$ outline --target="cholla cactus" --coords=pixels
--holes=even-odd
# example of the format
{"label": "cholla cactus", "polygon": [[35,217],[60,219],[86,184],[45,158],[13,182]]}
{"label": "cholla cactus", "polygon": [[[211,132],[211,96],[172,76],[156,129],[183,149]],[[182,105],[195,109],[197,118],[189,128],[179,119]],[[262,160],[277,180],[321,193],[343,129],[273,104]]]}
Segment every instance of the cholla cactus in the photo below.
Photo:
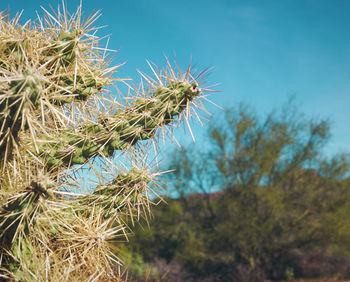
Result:
{"label": "cholla cactus", "polygon": [[[167,60],[167,68],[162,70],[150,65],[155,79],[143,74],[141,86],[130,89],[125,103],[118,102],[111,94],[110,86],[123,79],[115,77],[115,72],[120,66],[109,67],[110,57],[106,48],[102,48],[100,39],[94,35],[96,29],[92,26],[99,13],[91,14],[84,23],[81,18],[81,6],[75,14],[69,15],[66,11],[46,12],[34,22],[28,21],[23,26],[19,25],[19,15],[12,19],[5,13],[0,13],[0,207],[0,278],[24,281],[58,280],[89,281],[120,280],[121,276],[119,253],[111,248],[110,241],[126,236],[135,219],[147,217],[153,193],[157,193],[157,162],[145,160],[148,155],[156,159],[159,138],[172,137],[172,125],[185,121],[188,126],[188,118],[193,115],[200,120],[194,108],[203,108],[201,98],[206,99],[198,82],[204,73],[194,78],[191,74],[191,67],[185,72],[176,73]],[[96,185],[85,187],[79,179],[79,173],[87,174],[86,169]]]}

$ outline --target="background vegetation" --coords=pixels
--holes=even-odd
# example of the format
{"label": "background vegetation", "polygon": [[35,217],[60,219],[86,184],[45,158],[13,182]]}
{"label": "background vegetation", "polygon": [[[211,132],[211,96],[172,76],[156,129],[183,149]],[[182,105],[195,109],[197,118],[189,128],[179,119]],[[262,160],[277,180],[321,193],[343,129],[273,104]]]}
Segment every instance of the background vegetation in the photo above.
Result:
{"label": "background vegetation", "polygon": [[273,112],[265,117],[258,117],[251,108],[241,106],[226,110],[221,121],[215,120],[208,133],[208,144],[201,149],[190,147],[174,151],[168,166],[177,170],[166,176],[173,179],[166,201],[153,209],[154,217],[149,227],[139,227],[127,248],[124,257],[129,267],[130,276],[136,279],[157,279],[173,281],[261,281],[265,279],[278,280],[297,278],[335,277],[340,278],[350,278],[350,190],[349,165],[345,154],[323,157],[322,150],[330,138],[330,122],[325,119],[311,119],[299,113],[294,103],[288,103],[279,114]]}

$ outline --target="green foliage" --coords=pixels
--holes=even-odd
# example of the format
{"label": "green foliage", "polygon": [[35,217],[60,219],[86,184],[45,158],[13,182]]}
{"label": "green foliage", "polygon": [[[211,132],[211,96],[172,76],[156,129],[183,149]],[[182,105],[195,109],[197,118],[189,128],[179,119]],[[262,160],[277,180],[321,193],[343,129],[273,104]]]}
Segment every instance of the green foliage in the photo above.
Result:
{"label": "green foliage", "polygon": [[[182,265],[182,270],[190,273],[193,279],[211,281],[260,281],[264,279],[287,279],[295,277],[323,276],[340,274],[347,277],[350,273],[340,266],[349,264],[350,236],[349,214],[350,190],[349,168],[346,155],[339,155],[329,159],[322,157],[322,150],[329,139],[329,122],[325,120],[310,120],[299,114],[291,103],[282,110],[282,115],[270,114],[264,119],[260,118],[249,109],[243,106],[225,111],[225,118],[221,123],[215,122],[209,130],[210,142],[207,151],[190,148],[175,152],[170,166],[177,169],[172,176],[175,180],[170,191],[178,199],[167,199],[168,204],[155,209],[155,219],[152,223],[150,229],[138,230],[131,244],[135,252],[142,255],[146,261],[151,261],[155,257],[165,258],[168,262],[176,261]],[[336,257],[345,259],[330,270],[319,266],[316,274],[311,271],[307,261],[314,253],[321,253],[322,257],[316,263],[325,265],[328,258]]]}

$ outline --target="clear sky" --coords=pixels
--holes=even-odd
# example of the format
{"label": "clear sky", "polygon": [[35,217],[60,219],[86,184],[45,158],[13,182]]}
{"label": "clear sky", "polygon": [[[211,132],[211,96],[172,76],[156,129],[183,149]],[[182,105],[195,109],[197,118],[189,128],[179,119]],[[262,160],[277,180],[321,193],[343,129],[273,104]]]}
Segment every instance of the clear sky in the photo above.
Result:
{"label": "clear sky", "polygon": [[[344,0],[266,0],[262,1],[230,0],[122,0],[84,0],[83,5],[86,16],[92,11],[101,9],[103,14],[97,25],[107,25],[98,35],[112,34],[109,46],[112,50],[121,48],[115,59],[115,63],[127,61],[126,65],[120,69],[118,75],[138,79],[136,69],[151,73],[144,59],[149,59],[160,65],[164,64],[164,54],[172,58],[174,53],[184,68],[191,58],[200,70],[214,65],[214,72],[209,78],[209,84],[221,83],[214,88],[223,92],[214,94],[211,99],[220,106],[233,106],[242,101],[258,109],[259,113],[264,114],[282,105],[294,93],[302,111],[313,116],[326,117],[331,118],[333,138],[326,150],[331,153],[350,150],[350,1]],[[0,10],[10,8],[12,12],[24,10],[23,19],[35,18],[35,10],[40,10],[41,5],[48,9],[50,5],[56,7],[60,1],[26,0],[0,0]],[[73,12],[80,1],[68,0],[68,9]],[[195,134],[200,137],[205,131],[195,126]],[[209,107],[216,115],[220,111]]]}

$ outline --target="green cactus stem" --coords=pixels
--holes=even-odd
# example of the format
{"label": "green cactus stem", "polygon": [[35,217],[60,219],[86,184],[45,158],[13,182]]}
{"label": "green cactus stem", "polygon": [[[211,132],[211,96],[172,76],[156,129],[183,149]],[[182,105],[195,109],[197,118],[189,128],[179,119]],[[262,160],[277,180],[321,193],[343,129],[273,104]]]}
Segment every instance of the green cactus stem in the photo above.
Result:
{"label": "green cactus stem", "polygon": [[23,113],[25,109],[36,108],[38,105],[38,99],[40,94],[41,82],[42,81],[29,71],[25,71],[22,77],[11,80],[8,86],[8,90],[5,92],[0,92],[0,152],[4,152],[7,145],[11,151],[12,143],[17,137],[20,130],[27,127],[27,122],[23,118]]}
{"label": "green cactus stem", "polygon": [[109,84],[109,79],[104,77],[100,75],[98,71],[90,72],[83,76],[79,75],[63,76],[59,77],[58,85],[62,85],[61,90],[58,95],[55,95],[52,100],[55,104],[60,105],[67,103],[71,103],[75,101],[84,101],[93,95],[101,91],[104,86]]}
{"label": "green cactus stem", "polygon": [[[17,65],[21,63],[25,60],[26,56],[25,55],[25,50],[30,46],[29,41],[28,39],[21,39],[23,40],[12,41],[8,41],[4,42],[4,45],[0,47],[5,56],[12,57]],[[4,63],[2,60],[0,66],[5,67],[6,67],[5,61]]]}
{"label": "green cactus stem", "polygon": [[58,138],[50,138],[47,142],[43,142],[40,146],[40,155],[45,158],[49,167],[60,166],[69,166],[77,164],[83,164],[92,157],[98,154],[108,157],[112,155],[115,150],[123,150],[141,140],[146,140],[153,137],[157,128],[161,127],[168,124],[181,114],[190,101],[200,94],[201,92],[196,83],[191,84],[186,81],[178,81],[169,84],[168,87],[161,87],[155,91],[150,98],[140,98],[136,100],[130,109],[117,111],[115,115],[107,119],[100,123],[88,125],[78,131],[66,130],[60,134]]}
{"label": "green cactus stem", "polygon": [[43,205],[42,201],[53,197],[49,190],[51,187],[51,185],[43,184],[42,183],[33,181],[30,186],[28,186],[24,192],[19,194],[16,196],[9,199],[5,205],[1,208],[0,213],[0,243],[6,245],[10,243],[15,239],[15,235],[18,234],[19,227],[24,234],[28,233],[29,227],[33,222],[36,213],[41,212]]}
{"label": "green cactus stem", "polygon": [[21,266],[19,261],[19,257],[20,259],[32,273],[35,273],[35,269],[38,268],[38,267],[33,260],[33,255],[34,247],[24,238],[23,238],[17,242],[14,243],[12,248],[12,252],[13,256],[11,257],[5,257],[5,262],[4,262],[7,267],[18,280],[19,281],[25,281],[26,277],[23,270],[22,271]]}
{"label": "green cactus stem", "polygon": [[140,201],[143,195],[142,195],[147,188],[152,179],[146,172],[134,167],[131,171],[126,174],[119,174],[110,185],[98,186],[92,194],[80,197],[77,199],[82,208],[88,205],[94,205],[103,209],[105,218],[108,218],[119,213],[121,211],[129,204],[136,206]]}
{"label": "green cactus stem", "polygon": [[81,35],[81,31],[77,30],[73,30],[72,32],[62,30],[57,39],[49,46],[43,50],[43,53],[46,57],[45,61],[52,63],[50,66],[56,64],[62,67],[66,67],[73,63],[76,56],[76,48],[79,41],[79,36]]}

